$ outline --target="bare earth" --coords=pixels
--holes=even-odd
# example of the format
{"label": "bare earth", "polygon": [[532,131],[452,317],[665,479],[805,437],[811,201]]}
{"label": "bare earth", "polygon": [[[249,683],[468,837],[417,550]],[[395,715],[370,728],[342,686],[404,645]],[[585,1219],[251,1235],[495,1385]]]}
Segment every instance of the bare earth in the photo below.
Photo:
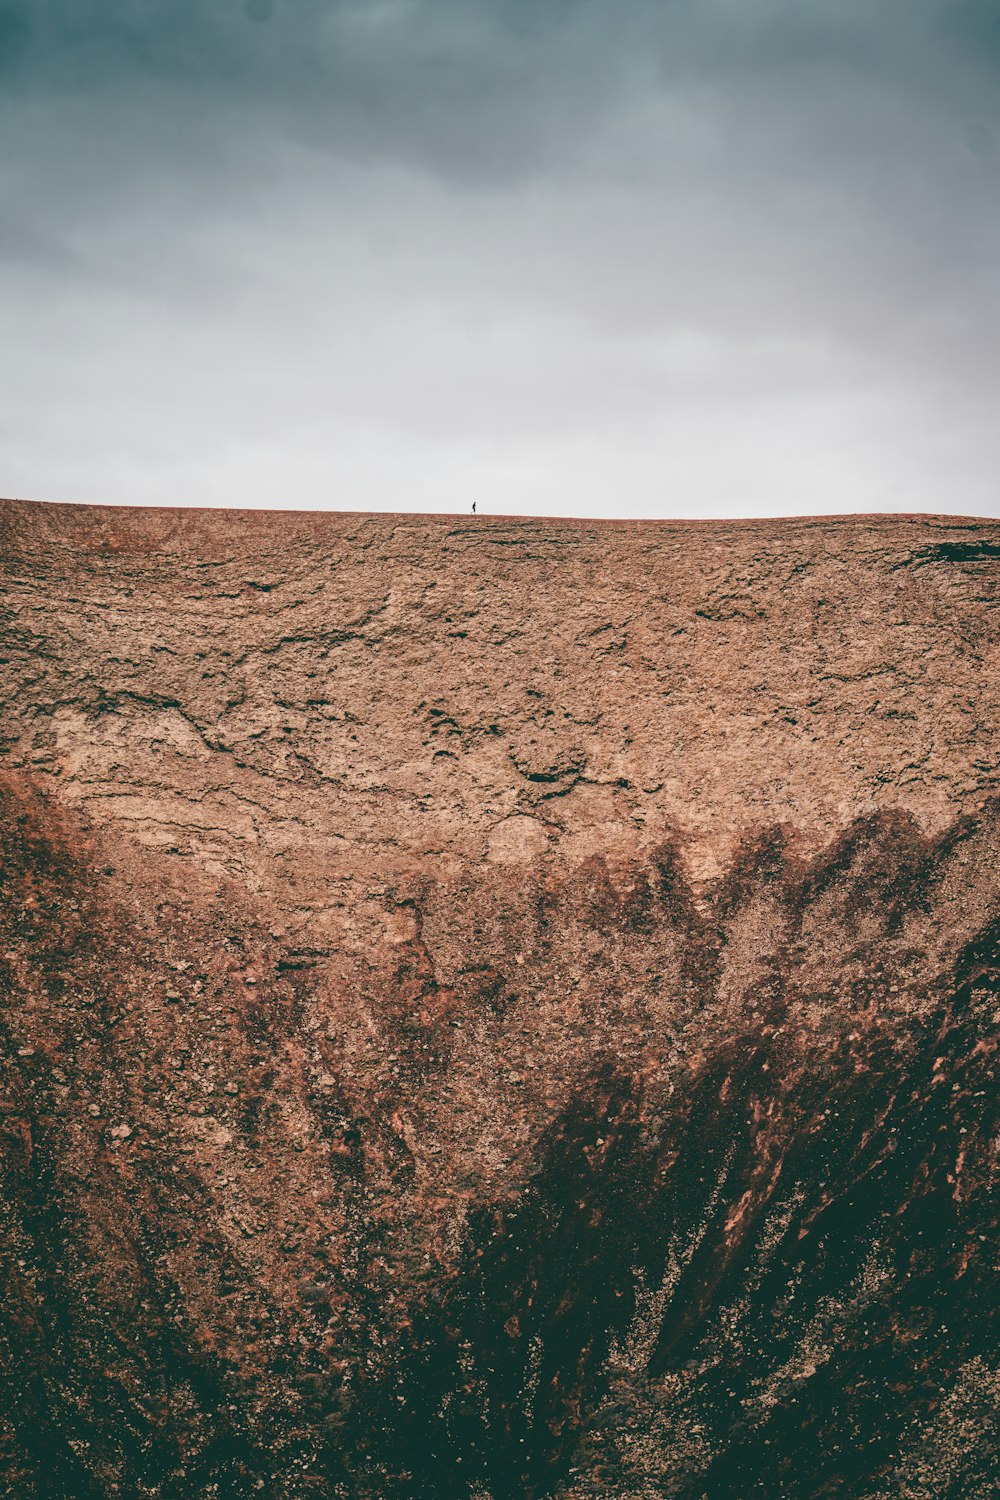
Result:
{"label": "bare earth", "polygon": [[940,517],[671,524],[72,508],[0,501],[0,1169],[0,1493],[20,1497],[337,1497],[341,1500],[822,1497],[986,1500],[1000,1486],[1000,1288],[996,1271],[1000,1004],[1000,524]]}

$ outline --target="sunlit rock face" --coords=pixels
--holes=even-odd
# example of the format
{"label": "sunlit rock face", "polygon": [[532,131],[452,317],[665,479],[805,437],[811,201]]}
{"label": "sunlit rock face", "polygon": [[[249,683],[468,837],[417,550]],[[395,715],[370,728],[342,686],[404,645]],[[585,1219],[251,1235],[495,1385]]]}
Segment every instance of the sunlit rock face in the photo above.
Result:
{"label": "sunlit rock face", "polygon": [[1000,1481],[997,1231],[1000,843],[997,791],[998,526],[940,519],[669,526],[68,510],[9,504],[2,509],[4,584],[0,933],[0,1249],[4,1289],[0,1351],[0,1490],[19,1496],[491,1497],[987,1497]]}

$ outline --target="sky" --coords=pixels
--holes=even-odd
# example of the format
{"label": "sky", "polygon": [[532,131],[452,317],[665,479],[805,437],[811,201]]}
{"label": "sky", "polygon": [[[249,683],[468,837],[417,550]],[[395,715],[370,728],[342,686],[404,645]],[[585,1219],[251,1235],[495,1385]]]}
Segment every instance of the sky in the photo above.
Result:
{"label": "sky", "polygon": [[1000,0],[118,0],[0,0],[0,495],[68,502],[462,512],[687,518],[895,511],[1000,516]]}

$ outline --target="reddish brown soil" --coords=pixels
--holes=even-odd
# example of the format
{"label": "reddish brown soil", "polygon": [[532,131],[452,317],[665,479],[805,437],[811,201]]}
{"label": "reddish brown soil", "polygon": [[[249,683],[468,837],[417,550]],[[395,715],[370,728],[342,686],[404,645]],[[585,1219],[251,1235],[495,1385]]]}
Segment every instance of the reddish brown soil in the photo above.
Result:
{"label": "reddish brown soil", "polygon": [[0,1491],[19,1497],[338,1497],[342,1500],[839,1496],[947,1500],[993,1496],[1000,1478],[997,1234],[1000,857],[1000,525],[936,518],[663,525],[79,509],[2,504],[0,995]]}

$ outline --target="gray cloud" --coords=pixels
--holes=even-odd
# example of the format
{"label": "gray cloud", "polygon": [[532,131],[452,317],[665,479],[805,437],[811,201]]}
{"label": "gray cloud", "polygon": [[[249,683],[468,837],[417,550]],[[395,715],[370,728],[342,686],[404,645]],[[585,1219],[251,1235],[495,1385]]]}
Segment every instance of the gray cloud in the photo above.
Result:
{"label": "gray cloud", "polygon": [[[803,159],[810,146],[870,164],[891,159],[893,142],[870,139],[870,127],[906,126],[907,97],[926,119],[958,110],[968,131],[995,119],[1000,40],[993,0],[817,0],[544,0],[246,0],[18,0],[10,0],[0,14],[0,56],[7,100],[72,104],[118,123],[126,113],[148,150],[148,136],[182,126],[178,147],[198,127],[210,136],[233,107],[250,115],[258,125],[349,158],[392,160],[479,184],[587,160],[617,118],[641,100],[664,98],[702,114],[707,136],[715,123],[720,147],[740,147],[733,125],[755,136],[770,121],[786,144],[779,157]],[[647,147],[662,159],[691,146],[666,117]]]}
{"label": "gray cloud", "polygon": [[0,8],[0,302],[6,333],[0,363],[0,491],[92,500],[453,507],[476,495],[492,508],[678,514],[887,508],[995,511],[996,340],[1000,329],[1000,26],[989,0],[675,0],[357,0],[13,0]]}

